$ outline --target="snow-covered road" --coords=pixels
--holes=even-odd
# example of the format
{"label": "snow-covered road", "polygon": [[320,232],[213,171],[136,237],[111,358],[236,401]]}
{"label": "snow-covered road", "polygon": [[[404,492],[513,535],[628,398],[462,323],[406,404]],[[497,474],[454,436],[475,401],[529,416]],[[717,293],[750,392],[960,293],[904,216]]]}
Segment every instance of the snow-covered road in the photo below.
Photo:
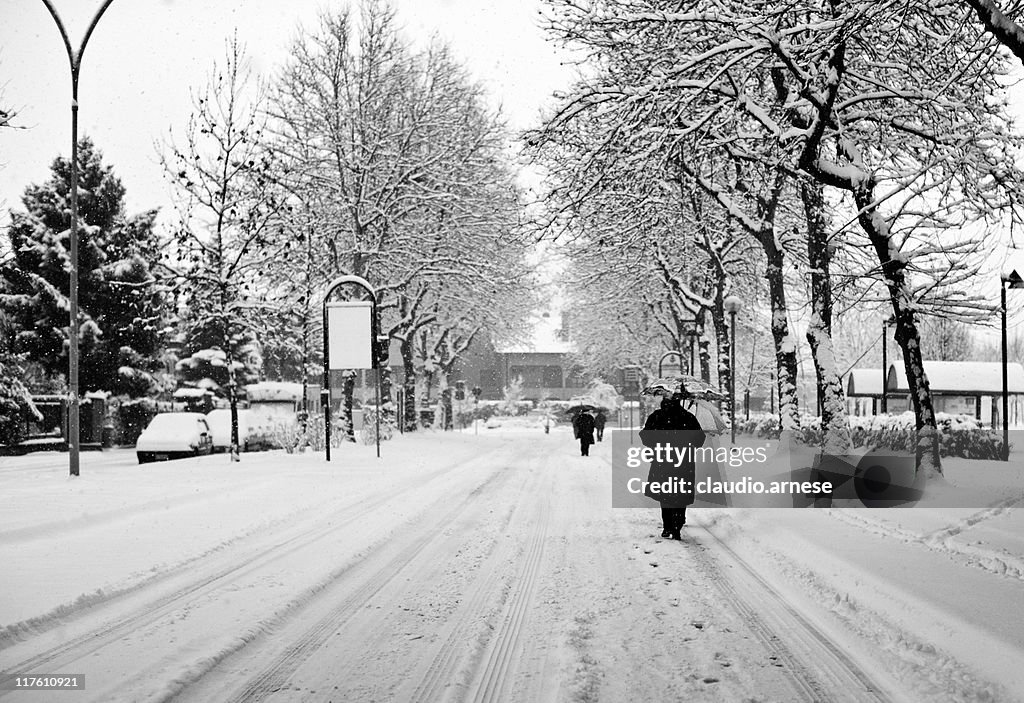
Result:
{"label": "snow-covered road", "polygon": [[656,510],[611,509],[610,445],[598,443],[589,458],[579,457],[569,434],[510,433],[406,435],[384,445],[378,461],[372,447],[346,446],[330,465],[317,456],[252,455],[233,465],[223,455],[139,466],[116,454],[84,455],[82,477],[71,480],[60,456],[0,460],[0,669],[5,674],[85,674],[86,690],[71,692],[0,691],[0,701],[97,701],[829,701],[1020,700],[1022,692],[1024,581],[1015,567],[1022,552],[1020,519],[1010,504],[948,517],[921,511],[694,510],[682,542],[662,541]]}

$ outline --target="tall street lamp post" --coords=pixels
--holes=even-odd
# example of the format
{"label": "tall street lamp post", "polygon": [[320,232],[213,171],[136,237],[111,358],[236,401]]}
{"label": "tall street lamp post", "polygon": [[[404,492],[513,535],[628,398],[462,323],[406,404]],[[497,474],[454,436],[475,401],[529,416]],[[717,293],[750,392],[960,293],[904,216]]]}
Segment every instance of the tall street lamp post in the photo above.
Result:
{"label": "tall street lamp post", "polygon": [[66,29],[51,0],[42,0],[55,22],[61,35],[70,62],[72,95],[71,106],[71,169],[69,249],[70,259],[69,304],[69,323],[68,430],[70,475],[79,476],[79,406],[78,281],[77,197],[78,182],[77,167],[78,150],[77,141],[78,123],[78,81],[82,58],[87,43],[97,23],[113,0],[105,0],[92,19],[77,51],[73,49]]}
{"label": "tall street lamp post", "polygon": [[882,381],[880,401],[880,414],[887,414],[887,368],[888,364],[887,355],[887,348],[888,326],[895,324],[895,317],[891,316],[883,321],[882,348]]}
{"label": "tall street lamp post", "polygon": [[1001,308],[1001,354],[1002,376],[1002,421],[1003,429],[1002,460],[1007,462],[1009,458],[1008,415],[1008,403],[1007,316],[1006,289],[1024,289],[1024,278],[1015,270],[1001,272],[1000,298]]}
{"label": "tall street lamp post", "polygon": [[725,309],[730,316],[731,335],[730,346],[730,382],[729,395],[731,430],[731,441],[735,445],[735,429],[736,415],[735,411],[736,401],[735,389],[736,377],[736,366],[735,362],[736,350],[736,314],[742,307],[742,301],[736,295],[729,295],[723,302]]}

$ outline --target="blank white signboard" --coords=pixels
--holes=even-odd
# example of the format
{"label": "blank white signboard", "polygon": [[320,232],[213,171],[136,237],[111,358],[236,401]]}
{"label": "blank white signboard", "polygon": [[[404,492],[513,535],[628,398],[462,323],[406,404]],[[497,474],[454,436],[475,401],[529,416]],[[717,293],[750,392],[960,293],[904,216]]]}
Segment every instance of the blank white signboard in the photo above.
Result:
{"label": "blank white signboard", "polygon": [[372,369],[372,303],[368,301],[327,303],[328,337],[328,365],[330,370],[359,369]]}

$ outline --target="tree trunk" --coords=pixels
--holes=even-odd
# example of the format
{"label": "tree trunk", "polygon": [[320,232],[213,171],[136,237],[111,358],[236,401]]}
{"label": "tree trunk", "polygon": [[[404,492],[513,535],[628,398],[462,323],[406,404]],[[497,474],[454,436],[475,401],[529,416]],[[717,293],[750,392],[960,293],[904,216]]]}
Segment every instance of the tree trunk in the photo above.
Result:
{"label": "tree trunk", "polygon": [[782,431],[799,431],[800,423],[797,392],[797,372],[798,368],[795,342],[789,330],[788,325],[783,269],[784,255],[773,234],[758,238],[766,255],[766,277],[768,282],[772,320],[771,327],[776,356],[780,424]]}
{"label": "tree trunk", "polygon": [[837,370],[831,333],[832,311],[832,297],[829,267],[830,261],[824,212],[823,186],[804,177],[801,182],[801,193],[807,225],[808,260],[811,271],[811,314],[806,334],[812,353],[818,384],[818,392],[821,399],[821,421],[823,436],[823,451],[833,454],[844,454],[849,452],[851,439],[841,379]]}
{"label": "tree trunk", "polygon": [[234,381],[233,372],[229,372],[231,376],[228,387],[229,391],[230,415],[231,426],[229,455],[232,462],[240,461],[240,450],[238,418],[238,406],[236,385]]}
{"label": "tree trunk", "polygon": [[396,422],[395,411],[395,407],[392,401],[393,378],[390,366],[385,366],[379,369],[380,394],[381,410],[381,423],[390,423],[393,427]]}
{"label": "tree trunk", "polygon": [[454,429],[453,420],[453,409],[451,388],[447,386],[447,380],[442,376],[444,386],[441,392],[441,401],[440,405],[443,413],[443,430],[450,431]]}
{"label": "tree trunk", "polygon": [[342,430],[345,441],[355,442],[353,414],[353,400],[356,372],[352,370],[347,370],[343,372],[343,391],[342,414]]}
{"label": "tree trunk", "polygon": [[707,383],[712,383],[711,370],[711,360],[710,341],[706,334],[706,327],[703,321],[698,325],[699,335],[697,342],[697,347],[698,361],[700,369],[700,378]]}
{"label": "tree trunk", "polygon": [[928,381],[924,371],[919,333],[912,304],[912,295],[906,282],[905,265],[902,259],[894,257],[888,224],[878,212],[873,198],[873,188],[861,187],[853,190],[855,204],[860,212],[858,219],[874,248],[887,284],[896,322],[895,338],[903,353],[904,365],[915,414],[915,423],[917,432],[916,457],[917,471],[923,470],[926,478],[942,474],[936,418]]}
{"label": "tree trunk", "polygon": [[417,430],[416,395],[416,378],[414,364],[413,342],[407,337],[402,339],[400,344],[404,374],[403,381],[404,431],[411,432]]}
{"label": "tree trunk", "polygon": [[[722,392],[726,394],[727,399],[730,395],[731,383],[731,343],[729,326],[724,309],[722,291],[718,291],[711,314],[717,349],[717,383]],[[724,410],[731,419],[731,400],[729,400]]]}

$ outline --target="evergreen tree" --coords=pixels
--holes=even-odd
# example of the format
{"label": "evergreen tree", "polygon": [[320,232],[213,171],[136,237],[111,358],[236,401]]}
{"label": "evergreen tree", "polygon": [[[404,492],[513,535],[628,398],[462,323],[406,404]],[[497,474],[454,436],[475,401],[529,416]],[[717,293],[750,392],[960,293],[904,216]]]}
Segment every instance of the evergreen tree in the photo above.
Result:
{"label": "evergreen tree", "polygon": [[[78,203],[79,219],[80,391],[103,390],[136,396],[144,394],[154,385],[152,373],[159,369],[158,352],[160,322],[164,304],[151,270],[160,250],[154,232],[155,209],[128,218],[124,211],[125,188],[88,137],[79,142]],[[12,212],[8,233],[11,257],[0,265],[0,276],[6,281],[6,292],[0,295],[0,308],[6,311],[15,330],[13,350],[54,376],[67,372],[68,345],[66,335],[69,305],[70,160],[59,157],[52,163],[50,179],[41,185],[29,185],[22,199],[25,212]]]}
{"label": "evergreen tree", "polygon": [[[11,324],[0,309],[0,444],[15,444],[24,439],[26,425],[25,421],[30,418],[40,419],[40,415],[32,402],[31,397],[21,379],[23,371],[19,357],[10,352],[8,343],[11,337]],[[0,291],[2,291],[2,281],[0,281]]]}

